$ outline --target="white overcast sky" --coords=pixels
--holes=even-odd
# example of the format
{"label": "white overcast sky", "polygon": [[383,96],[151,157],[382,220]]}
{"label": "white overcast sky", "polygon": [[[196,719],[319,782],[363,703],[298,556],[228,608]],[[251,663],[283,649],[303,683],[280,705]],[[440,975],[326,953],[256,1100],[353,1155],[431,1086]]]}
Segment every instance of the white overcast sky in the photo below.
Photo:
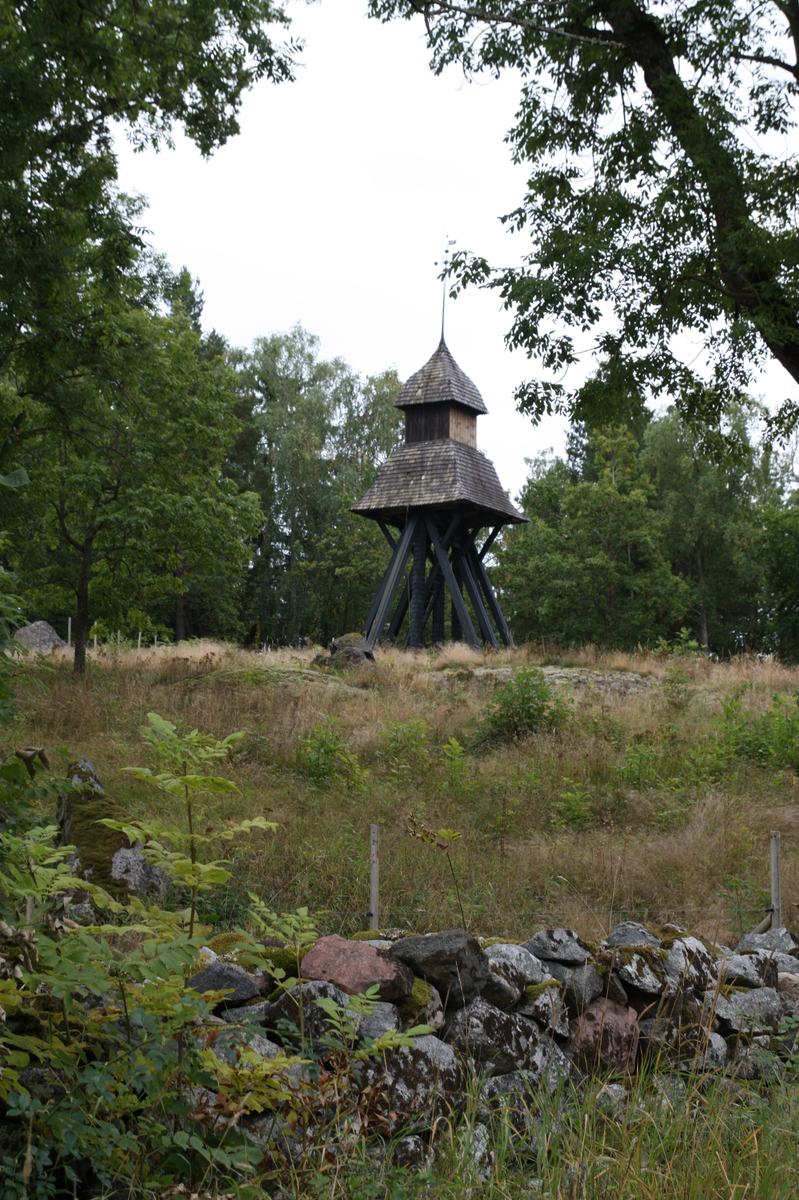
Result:
{"label": "white overcast sky", "polygon": [[[248,346],[256,336],[287,330],[297,322],[320,337],[323,357],[341,356],[364,375],[395,365],[404,380],[434,352],[440,333],[441,283],[436,280],[444,233],[496,265],[517,262],[525,249],[525,237],[510,237],[498,220],[520,202],[526,178],[524,168],[512,165],[504,137],[517,107],[518,79],[509,72],[499,80],[468,84],[454,67],[439,78],[430,73],[421,20],[383,25],[365,18],[362,0],[326,0],[318,5],[289,4],[293,35],[306,40],[297,79],[293,84],[259,84],[244,98],[239,135],[205,162],[193,145],[178,135],[174,151],[134,153],[123,138],[118,139],[121,188],[148,196],[149,242],[176,267],[187,265],[205,293],[204,328],[216,327],[235,345]],[[478,421],[478,443],[494,461],[503,484],[515,497],[526,478],[525,459],[550,446],[563,453],[565,424],[553,418],[536,427],[514,410],[512,388],[537,369],[523,354],[507,352],[502,341],[511,321],[495,294],[471,289],[447,305],[446,338],[453,355],[480,390],[490,411]],[[759,388],[779,401],[789,392],[789,377],[776,366]]]}

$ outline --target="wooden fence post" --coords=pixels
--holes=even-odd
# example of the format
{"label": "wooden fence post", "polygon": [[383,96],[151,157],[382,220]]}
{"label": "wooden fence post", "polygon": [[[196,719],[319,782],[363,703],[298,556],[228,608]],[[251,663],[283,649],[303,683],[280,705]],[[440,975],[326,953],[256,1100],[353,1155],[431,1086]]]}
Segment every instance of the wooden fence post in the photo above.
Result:
{"label": "wooden fence post", "polygon": [[379,825],[371,824],[370,831],[370,907],[367,915],[369,923],[368,928],[375,931],[378,927],[379,915]]}
{"label": "wooden fence post", "polygon": [[770,839],[771,881],[772,929],[781,928],[782,923],[780,842],[780,831],[772,831]]}
{"label": "wooden fence post", "polygon": [[68,634],[67,643],[68,649],[71,648],[71,615],[68,619]]}
{"label": "wooden fence post", "polygon": [[141,631],[138,631],[138,644],[137,648],[140,652],[141,648]]}

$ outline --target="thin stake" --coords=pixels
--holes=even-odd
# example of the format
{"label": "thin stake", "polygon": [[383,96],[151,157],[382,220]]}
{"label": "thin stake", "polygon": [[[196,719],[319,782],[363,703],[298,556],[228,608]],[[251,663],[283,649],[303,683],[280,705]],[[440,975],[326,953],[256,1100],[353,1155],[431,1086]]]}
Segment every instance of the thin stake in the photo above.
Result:
{"label": "thin stake", "polygon": [[154,637],[154,648],[157,649],[157,633]]}
{"label": "thin stake", "polygon": [[770,837],[771,881],[772,929],[782,928],[781,895],[781,869],[780,846],[780,831],[772,831]]}
{"label": "thin stake", "polygon": [[373,823],[370,828],[370,909],[367,914],[370,930],[378,929],[379,913],[379,825]]}
{"label": "thin stake", "polygon": [[137,648],[140,652],[141,648],[141,638],[142,636],[141,631],[138,631],[138,644]]}
{"label": "thin stake", "polygon": [[117,635],[117,644],[119,647],[120,643],[120,631],[118,628]]}
{"label": "thin stake", "polygon": [[94,643],[94,649],[96,652],[97,648],[97,636],[95,632],[93,641]]}
{"label": "thin stake", "polygon": [[67,642],[68,648],[71,648],[71,615],[68,619],[68,635]]}

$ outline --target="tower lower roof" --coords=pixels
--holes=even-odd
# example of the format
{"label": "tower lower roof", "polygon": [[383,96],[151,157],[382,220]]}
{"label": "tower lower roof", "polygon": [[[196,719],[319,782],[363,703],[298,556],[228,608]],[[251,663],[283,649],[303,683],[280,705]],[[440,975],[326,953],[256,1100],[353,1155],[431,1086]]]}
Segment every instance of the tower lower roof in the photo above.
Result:
{"label": "tower lower roof", "polygon": [[365,496],[352,507],[353,512],[393,523],[404,522],[409,509],[423,509],[446,511],[461,508],[481,519],[483,524],[505,524],[526,522],[527,518],[514,506],[503,490],[492,462],[475,449],[450,438],[432,441],[407,443],[397,448],[381,467],[374,483]]}

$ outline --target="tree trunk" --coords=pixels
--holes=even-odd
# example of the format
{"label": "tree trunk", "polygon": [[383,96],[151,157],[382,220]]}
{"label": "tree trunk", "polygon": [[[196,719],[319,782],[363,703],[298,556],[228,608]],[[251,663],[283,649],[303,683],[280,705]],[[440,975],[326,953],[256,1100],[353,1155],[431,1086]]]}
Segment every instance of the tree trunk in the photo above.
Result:
{"label": "tree trunk", "polygon": [[[176,643],[186,639],[185,593],[181,590],[178,594],[176,601],[175,620],[175,639]],[[177,551],[180,562],[180,567],[175,573],[182,589],[185,566],[185,550],[181,544]]]}
{"label": "tree trunk", "polygon": [[705,600],[705,594],[703,570],[701,556],[698,546],[696,552],[697,572],[698,576],[700,600],[699,618],[700,622],[700,644],[707,653],[709,648],[708,644],[707,615]]}
{"label": "tree trunk", "polygon": [[84,540],[81,552],[81,559],[78,582],[76,590],[76,602],[77,612],[76,616],[75,639],[74,671],[75,675],[83,675],[85,668],[87,643],[89,634],[89,585],[91,574],[93,551],[93,538]]}
{"label": "tree trunk", "polygon": [[720,278],[732,301],[748,313],[767,348],[795,380],[799,383],[799,323],[795,309],[788,301],[772,263],[744,235],[753,216],[735,158],[697,104],[675,68],[673,54],[661,22],[633,0],[608,0],[600,9],[632,60],[641,68],[648,89],[676,139],[705,183],[714,219]]}
{"label": "tree trunk", "polygon": [[181,592],[177,596],[176,602],[175,619],[175,639],[176,643],[186,639],[185,593]]}

